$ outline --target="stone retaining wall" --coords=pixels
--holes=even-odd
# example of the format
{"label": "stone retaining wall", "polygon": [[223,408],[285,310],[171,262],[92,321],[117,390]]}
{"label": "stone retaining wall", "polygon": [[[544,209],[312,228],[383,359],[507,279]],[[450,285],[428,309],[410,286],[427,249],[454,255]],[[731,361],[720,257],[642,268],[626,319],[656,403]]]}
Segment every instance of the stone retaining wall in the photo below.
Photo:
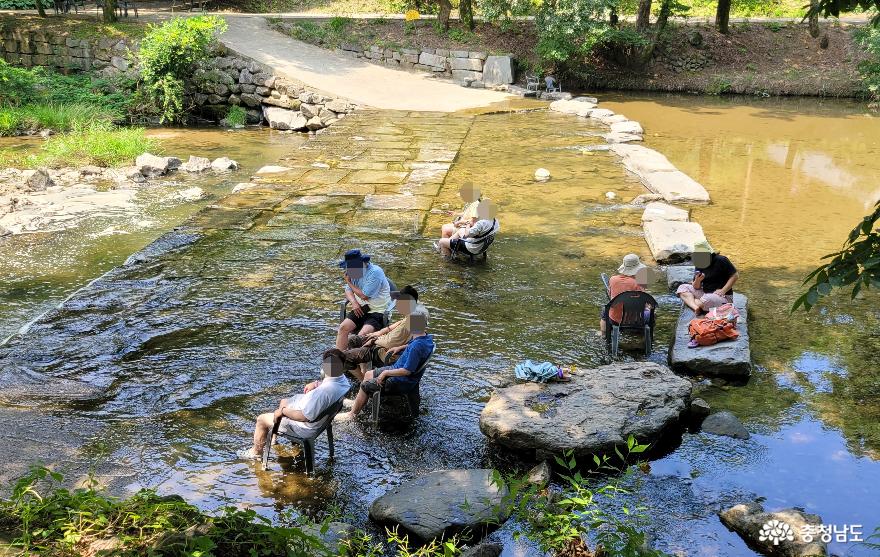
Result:
{"label": "stone retaining wall", "polygon": [[62,71],[78,71],[95,70],[106,76],[128,71],[131,64],[131,50],[138,50],[138,41],[133,39],[95,38],[87,39],[74,37],[65,32],[50,32],[39,30],[13,29],[4,29],[2,33],[2,46],[0,54],[10,64],[26,67],[42,66],[49,67]]}
{"label": "stone retaining wall", "polygon": [[509,56],[489,56],[486,52],[442,49],[395,49],[372,46],[365,48],[355,44],[343,44],[336,52],[352,57],[398,69],[427,72],[442,77],[450,78],[460,84],[476,88],[513,83],[513,59]]}
{"label": "stone retaining wall", "polygon": [[[331,97],[291,79],[275,76],[271,68],[220,46],[216,57],[200,65],[187,85],[185,104],[196,107],[195,113],[214,121],[222,120],[232,105],[246,108],[248,124],[265,123],[276,129],[300,131],[315,131],[326,127],[353,110],[356,106],[345,100]],[[137,39],[77,38],[67,32],[18,29],[7,29],[2,32],[0,53],[8,63],[24,67],[45,66],[62,72],[79,71],[96,71],[98,75],[108,78],[123,74],[134,79],[138,77],[136,53],[140,45]]]}

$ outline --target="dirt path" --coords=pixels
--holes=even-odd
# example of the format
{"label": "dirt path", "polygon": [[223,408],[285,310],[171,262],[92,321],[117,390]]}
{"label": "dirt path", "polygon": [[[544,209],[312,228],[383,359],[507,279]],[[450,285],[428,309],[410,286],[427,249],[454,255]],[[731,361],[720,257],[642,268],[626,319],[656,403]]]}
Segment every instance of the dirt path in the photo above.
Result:
{"label": "dirt path", "polygon": [[[431,78],[426,75],[390,69],[341,55],[291,38],[270,29],[263,15],[218,14],[226,18],[229,28],[220,38],[227,47],[273,68],[276,74],[297,80],[331,95],[344,97],[360,105],[374,108],[400,110],[453,112],[458,110],[481,107],[511,99],[510,95],[496,91],[463,88],[451,82]],[[166,19],[173,16],[169,14],[150,14],[149,19]]]}

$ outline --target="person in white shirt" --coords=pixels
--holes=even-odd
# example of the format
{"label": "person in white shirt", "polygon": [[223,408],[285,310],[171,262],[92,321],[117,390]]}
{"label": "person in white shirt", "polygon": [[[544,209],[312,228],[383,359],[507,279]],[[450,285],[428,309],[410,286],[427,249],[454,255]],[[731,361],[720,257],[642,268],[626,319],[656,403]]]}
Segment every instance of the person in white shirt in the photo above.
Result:
{"label": "person in white shirt", "polygon": [[279,432],[299,437],[308,437],[323,426],[330,417],[326,416],[316,421],[317,417],[349,392],[350,384],[343,371],[344,355],[339,349],[330,349],[323,354],[322,371],[323,379],[307,384],[302,393],[287,399],[281,399],[278,408],[273,412],[261,414],[256,421],[253,446],[236,452],[238,457],[248,460],[259,459],[276,421],[280,419]]}

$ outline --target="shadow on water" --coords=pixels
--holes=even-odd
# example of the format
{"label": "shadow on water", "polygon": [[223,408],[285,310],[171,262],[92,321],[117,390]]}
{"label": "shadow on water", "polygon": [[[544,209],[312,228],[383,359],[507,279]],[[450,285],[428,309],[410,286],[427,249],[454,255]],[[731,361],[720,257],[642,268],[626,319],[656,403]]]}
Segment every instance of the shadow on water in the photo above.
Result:
{"label": "shadow on water", "polygon": [[[0,351],[4,372],[11,361],[54,378],[81,381],[104,396],[94,408],[69,412],[58,428],[60,436],[76,430],[81,460],[109,453],[117,469],[131,471],[116,487],[148,486],[179,494],[209,510],[228,504],[252,507],[271,517],[290,507],[314,514],[336,503],[365,525],[369,502],[402,481],[435,469],[497,465],[508,469],[527,464],[495,453],[478,430],[479,413],[495,387],[511,383],[513,365],[525,358],[589,368],[610,361],[595,328],[605,296],[598,278],[630,251],[651,258],[640,232],[640,212],[625,203],[645,190],[606,152],[591,150],[590,124],[552,112],[466,116],[371,113],[336,124],[332,133],[295,151],[282,163],[295,168],[285,177],[265,181],[252,193],[228,197],[221,208],[185,222],[182,233],[198,231],[196,242],[116,268]],[[649,505],[656,546],[693,555],[745,555],[751,551],[714,516],[722,506],[761,495],[770,507],[797,505],[821,514],[826,522],[880,524],[876,503],[880,486],[876,294],[849,304],[840,297],[811,315],[787,315],[802,276],[821,255],[835,247],[863,211],[878,164],[862,147],[848,147],[866,138],[862,123],[842,107],[838,115],[792,117],[795,128],[773,131],[764,115],[723,103],[711,104],[711,115],[653,97],[609,104],[649,129],[649,144],[708,187],[717,201],[692,210],[712,241],[738,265],[744,280],[737,287],[750,296],[756,370],[745,387],[697,382],[697,392],[716,409],[732,409],[754,434],[748,442],[687,432],[655,455],[650,474],[639,476],[634,496]],[[338,427],[335,459],[328,463],[325,442],[317,446],[318,477],[306,478],[292,451],[283,451],[267,473],[234,458],[234,450],[247,444],[254,417],[317,376],[319,355],[334,339],[335,304],[342,291],[336,262],[346,248],[357,246],[371,254],[399,286],[412,283],[431,312],[430,326],[440,349],[422,383],[422,415],[406,430],[374,429],[365,423]],[[465,265],[443,262],[433,252],[428,239],[460,204],[455,194],[464,182],[476,183],[499,207],[502,234],[485,263]],[[414,157],[442,158],[463,145],[442,186],[354,183],[354,171],[378,168],[389,181]],[[403,216],[361,207],[365,195],[400,192],[396,188],[431,197],[431,210]],[[679,302],[662,294],[654,361],[664,362]],[[0,411],[12,434],[5,442],[26,437],[12,415],[45,424],[50,411],[30,405],[29,413],[10,405]],[[847,187],[837,187],[810,161],[821,155],[855,178]],[[813,143],[779,158],[776,133]],[[538,184],[531,177],[536,167],[550,168],[552,181]],[[853,127],[834,141],[823,133],[826,126]],[[310,166],[316,160],[330,164],[329,170]],[[509,529],[492,535],[509,540]]]}

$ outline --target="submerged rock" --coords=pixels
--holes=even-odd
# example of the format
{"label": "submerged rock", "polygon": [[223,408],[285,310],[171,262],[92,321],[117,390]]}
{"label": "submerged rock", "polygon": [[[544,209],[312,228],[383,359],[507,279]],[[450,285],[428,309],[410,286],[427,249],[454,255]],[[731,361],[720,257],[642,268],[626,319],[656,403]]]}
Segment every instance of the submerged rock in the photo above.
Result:
{"label": "submerged rock", "polygon": [[492,471],[487,469],[457,470],[435,471],[405,483],[384,494],[371,504],[369,514],[371,519],[380,523],[398,524],[409,533],[426,542],[443,536],[448,537],[459,532],[490,528],[501,523],[509,516],[509,512],[502,504],[507,490],[492,482]]}
{"label": "submerged rock", "polygon": [[496,390],[481,413],[480,430],[491,440],[509,449],[534,452],[539,458],[558,455],[570,449],[578,456],[608,453],[625,444],[630,434],[642,443],[654,443],[676,425],[688,408],[691,394],[691,382],[674,374],[668,367],[651,362],[628,362],[602,366],[573,376],[570,383],[523,383]]}
{"label": "submerged rock", "polygon": [[212,164],[211,160],[205,157],[190,156],[188,160],[181,168],[184,171],[192,173],[197,173],[206,171],[212,169]]}
{"label": "submerged rock", "polygon": [[461,553],[461,557],[499,557],[503,551],[504,548],[502,544],[498,543],[484,542],[468,548]]}
{"label": "submerged rock", "polygon": [[809,514],[800,509],[794,508],[783,509],[775,512],[765,512],[763,506],[758,501],[734,506],[718,513],[721,522],[729,529],[740,535],[749,546],[763,554],[774,557],[814,557],[827,555],[827,546],[816,534],[811,541],[805,541],[800,533],[808,526],[814,531],[823,524],[820,515]]}
{"label": "submerged rock", "polygon": [[221,171],[234,170],[240,168],[237,162],[227,157],[219,157],[221,158],[214,159],[211,163],[211,168],[216,171]]}
{"label": "submerged rock", "polygon": [[669,352],[669,361],[672,369],[679,372],[714,377],[727,377],[744,379],[749,376],[751,369],[750,343],[748,325],[747,297],[738,293],[734,293],[734,304],[740,315],[737,326],[739,337],[735,340],[724,341],[710,346],[702,346],[695,348],[688,348],[689,337],[688,324],[694,317],[693,311],[685,306],[682,310],[677,325],[672,347]]}
{"label": "submerged rock", "polygon": [[147,178],[159,176],[167,174],[171,169],[169,158],[157,156],[150,153],[143,153],[136,158],[135,165],[141,174]]}
{"label": "submerged rock", "polygon": [[[703,420],[701,428],[704,432],[716,435],[726,436],[741,439],[749,439],[750,435],[738,418],[732,413],[728,411],[721,411],[710,415]],[[705,408],[709,409],[707,403]]]}

